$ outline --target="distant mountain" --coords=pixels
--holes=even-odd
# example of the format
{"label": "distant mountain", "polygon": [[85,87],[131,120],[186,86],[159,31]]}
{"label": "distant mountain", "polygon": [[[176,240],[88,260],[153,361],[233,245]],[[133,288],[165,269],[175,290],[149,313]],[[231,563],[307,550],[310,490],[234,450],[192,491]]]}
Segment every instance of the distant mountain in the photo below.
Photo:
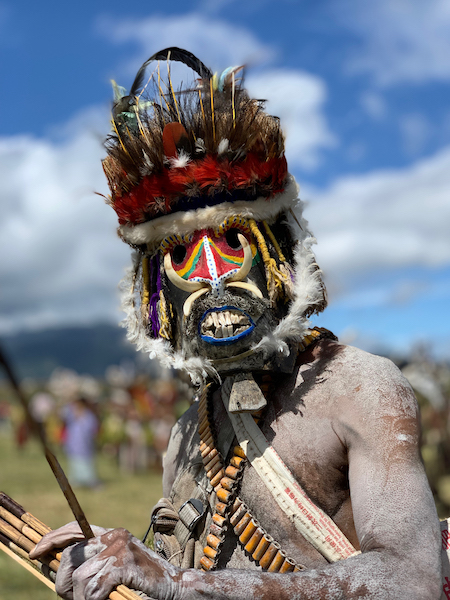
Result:
{"label": "distant mountain", "polygon": [[34,332],[22,332],[14,335],[2,336],[0,340],[0,345],[20,378],[29,377],[36,379],[46,379],[56,367],[63,367],[72,369],[81,374],[89,374],[96,377],[104,377],[105,369],[110,365],[117,365],[125,359],[137,360],[137,353],[135,347],[126,340],[125,330],[116,326],[104,324],[87,327],[72,327],[46,330]]}

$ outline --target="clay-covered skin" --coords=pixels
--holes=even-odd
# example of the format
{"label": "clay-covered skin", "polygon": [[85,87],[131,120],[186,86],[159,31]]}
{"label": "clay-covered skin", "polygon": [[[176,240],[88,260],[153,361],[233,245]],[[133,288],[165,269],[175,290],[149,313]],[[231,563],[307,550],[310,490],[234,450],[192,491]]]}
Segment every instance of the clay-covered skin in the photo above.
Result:
{"label": "clay-covered skin", "polygon": [[[247,600],[254,599],[345,600],[359,598],[386,600],[438,600],[440,596],[440,559],[439,526],[433,501],[420,459],[418,446],[419,428],[417,405],[409,385],[390,361],[328,341],[323,341],[301,355],[301,362],[292,375],[280,375],[264,421],[260,425],[266,436],[312,499],[328,513],[362,554],[331,565],[301,538],[277,507],[251,467],[246,468],[241,495],[266,529],[281,543],[286,552],[309,569],[303,572],[279,575],[261,572],[235,544],[231,532],[218,571],[207,573],[195,570],[181,570],[163,561],[123,530],[108,533],[83,545],[91,548],[87,562],[73,571],[67,568],[65,577],[73,580],[74,600],[103,600],[115,584],[121,582],[145,592],[153,598],[184,600],[207,599]],[[165,463],[164,492],[168,496],[173,479],[198,455],[198,437],[195,431],[196,411],[194,406],[174,429]],[[224,415],[216,393],[214,418],[219,428]],[[70,599],[69,584],[61,576],[61,588]]]}

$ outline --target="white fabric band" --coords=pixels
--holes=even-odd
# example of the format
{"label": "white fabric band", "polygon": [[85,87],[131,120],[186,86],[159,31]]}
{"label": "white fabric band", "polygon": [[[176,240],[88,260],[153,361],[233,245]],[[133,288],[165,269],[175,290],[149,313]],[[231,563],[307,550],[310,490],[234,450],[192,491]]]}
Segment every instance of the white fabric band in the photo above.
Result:
{"label": "white fabric band", "polygon": [[282,510],[293,523],[296,528],[330,563],[359,554],[331,518],[312,502],[274,449],[268,442],[251,415],[247,413],[230,414],[228,407],[233,378],[229,377],[222,386],[222,398],[235,432],[239,444],[242,448],[253,467]]}

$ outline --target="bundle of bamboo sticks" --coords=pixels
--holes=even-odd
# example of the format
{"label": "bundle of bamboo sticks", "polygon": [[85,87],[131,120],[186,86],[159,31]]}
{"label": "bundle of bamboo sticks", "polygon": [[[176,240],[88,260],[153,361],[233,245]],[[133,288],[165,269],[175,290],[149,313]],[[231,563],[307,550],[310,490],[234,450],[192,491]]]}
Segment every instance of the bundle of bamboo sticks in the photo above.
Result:
{"label": "bundle of bamboo sticks", "polygon": [[[55,585],[56,573],[60,564],[61,552],[52,552],[38,560],[30,559],[29,554],[45,534],[51,531],[51,529],[27,511],[4,492],[0,492],[0,549],[22,565],[55,592]],[[109,594],[109,600],[142,600],[143,596],[137,594],[122,584]]]}

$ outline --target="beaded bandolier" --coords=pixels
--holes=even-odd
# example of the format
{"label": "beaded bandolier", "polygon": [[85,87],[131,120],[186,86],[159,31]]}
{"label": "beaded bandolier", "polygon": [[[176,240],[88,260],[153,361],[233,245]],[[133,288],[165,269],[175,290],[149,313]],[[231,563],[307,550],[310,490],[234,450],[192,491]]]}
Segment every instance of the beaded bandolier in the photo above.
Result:
{"label": "beaded bandolier", "polygon": [[[285,573],[306,568],[284,553],[280,545],[266,531],[252,514],[250,509],[238,496],[239,485],[243,476],[246,463],[246,456],[239,444],[234,446],[228,466],[224,466],[224,460],[216,446],[215,439],[217,439],[212,423],[210,401],[211,401],[210,384],[203,389],[198,406],[198,431],[200,438],[200,452],[207,477],[217,496],[217,501],[204,548],[204,555],[200,561],[201,569],[208,571],[217,568],[222,545],[228,531],[232,529],[245,551],[264,571]],[[324,328],[313,328],[302,341],[298,349],[303,350],[321,337],[335,337]],[[272,378],[271,373],[263,374],[260,388],[264,395],[268,396]],[[260,409],[253,417],[258,422],[264,409]]]}

